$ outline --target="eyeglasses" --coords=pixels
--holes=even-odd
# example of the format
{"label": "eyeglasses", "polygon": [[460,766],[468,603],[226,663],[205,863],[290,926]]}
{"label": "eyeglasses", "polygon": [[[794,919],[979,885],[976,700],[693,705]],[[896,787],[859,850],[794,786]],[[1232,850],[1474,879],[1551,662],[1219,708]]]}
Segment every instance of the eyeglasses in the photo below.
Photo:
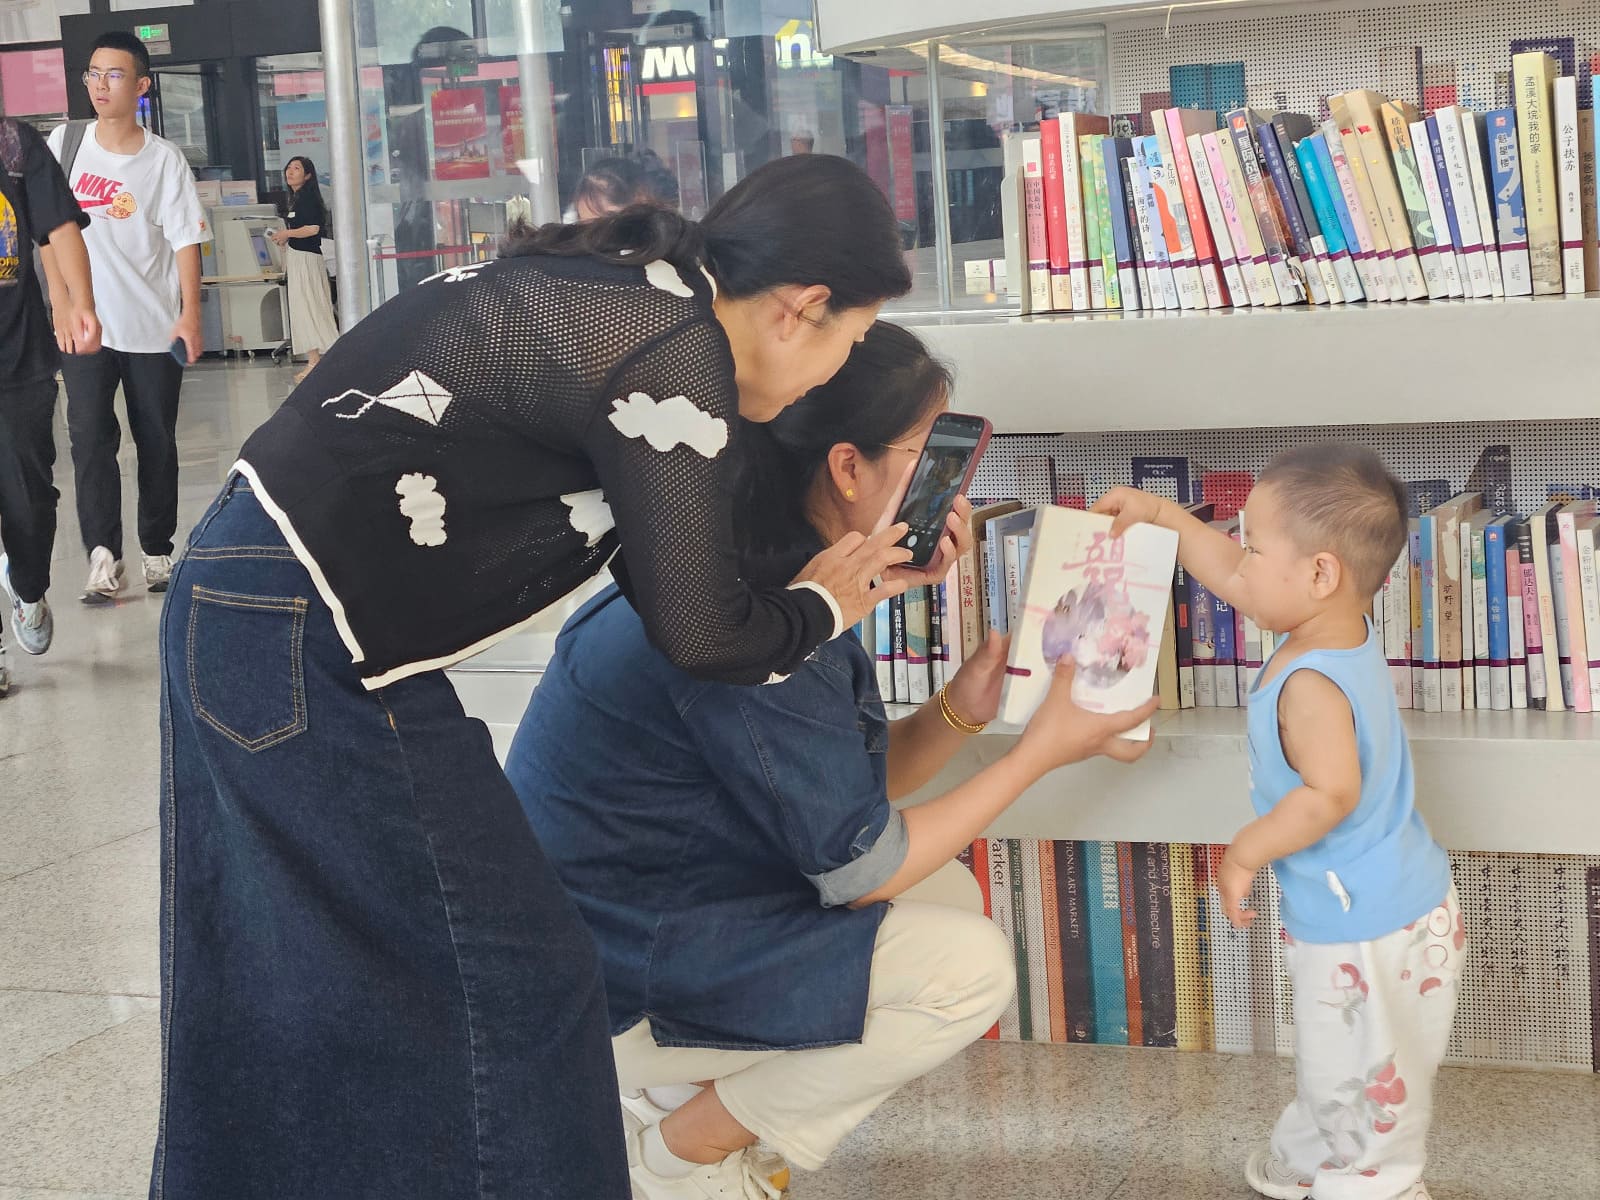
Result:
{"label": "eyeglasses", "polygon": [[117,69],[102,71],[93,68],[83,71],[82,82],[87,86],[92,86],[102,81],[113,87],[120,85],[128,76],[127,72]]}
{"label": "eyeglasses", "polygon": [[915,454],[920,454],[922,449],[921,447],[910,446],[888,443],[883,443],[883,448],[903,451]]}

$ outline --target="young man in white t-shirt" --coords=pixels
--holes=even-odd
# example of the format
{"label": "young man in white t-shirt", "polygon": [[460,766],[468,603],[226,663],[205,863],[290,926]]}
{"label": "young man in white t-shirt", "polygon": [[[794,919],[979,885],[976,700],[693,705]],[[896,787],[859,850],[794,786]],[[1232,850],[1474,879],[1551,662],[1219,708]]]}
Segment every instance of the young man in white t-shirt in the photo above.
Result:
{"label": "young man in white t-shirt", "polygon": [[[123,389],[130,428],[138,453],[138,532],[145,580],[151,591],[164,591],[169,580],[178,508],[177,409],[183,369],[169,348],[181,338],[187,363],[196,361],[202,349],[200,306],[200,245],[208,235],[192,172],[178,147],[141,127],[136,120],[139,102],[151,86],[149,56],[142,43],[130,33],[110,32],[99,36],[83,79],[99,118],[84,129],[81,145],[62,167],[80,205],[92,221],[85,232],[103,330],[102,348],[95,354],[65,356],[63,363],[80,529],[90,563],[84,602],[107,602],[123,588],[121,480],[117,457],[121,434],[113,402],[119,383]],[[65,127],[58,127],[48,139],[51,150],[62,157]],[[47,250],[44,257],[53,295],[59,277]]]}

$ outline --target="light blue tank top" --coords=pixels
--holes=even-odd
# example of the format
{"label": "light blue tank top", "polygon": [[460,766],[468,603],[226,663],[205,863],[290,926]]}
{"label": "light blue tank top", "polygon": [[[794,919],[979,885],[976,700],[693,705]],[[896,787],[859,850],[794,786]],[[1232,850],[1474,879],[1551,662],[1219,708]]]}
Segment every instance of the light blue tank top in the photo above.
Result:
{"label": "light blue tank top", "polygon": [[1386,660],[1370,621],[1366,643],[1356,649],[1311,651],[1294,660],[1271,682],[1251,693],[1247,712],[1252,806],[1262,816],[1304,782],[1284,757],[1278,722],[1278,698],[1287,679],[1296,672],[1312,669],[1335,683],[1349,700],[1354,715],[1362,782],[1357,808],[1322,840],[1273,864],[1283,895],[1281,911],[1284,926],[1296,940],[1323,944],[1377,940],[1425,915],[1445,899],[1451,884],[1449,860],[1415,809],[1413,767]]}

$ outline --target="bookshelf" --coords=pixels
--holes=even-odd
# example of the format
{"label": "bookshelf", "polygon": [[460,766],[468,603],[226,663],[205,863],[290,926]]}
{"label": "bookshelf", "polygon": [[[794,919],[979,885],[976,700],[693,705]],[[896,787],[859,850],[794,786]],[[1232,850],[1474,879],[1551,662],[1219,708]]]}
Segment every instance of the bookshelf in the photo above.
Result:
{"label": "bookshelf", "polygon": [[[1449,849],[1531,853],[1600,854],[1600,806],[1594,802],[1593,778],[1600,765],[1600,723],[1593,714],[1496,713],[1430,714],[1404,713],[1417,777],[1417,802],[1435,835]],[[1056,772],[1031,789],[986,831],[991,837],[1075,840],[1225,843],[1253,816],[1248,801],[1244,713],[1236,708],[1159,712],[1154,720],[1155,744],[1145,759],[1130,768],[1099,759]],[[908,803],[935,796],[1003,755],[1016,740],[1015,732],[992,730],[971,739],[947,769]]]}
{"label": "bookshelf", "polygon": [[[976,405],[1001,434],[1282,427],[1327,423],[1377,425],[1518,420],[1572,420],[1596,416],[1594,389],[1600,370],[1600,293],[1580,297],[1207,311],[1019,315],[982,313],[892,314],[892,319],[912,328],[954,367],[963,406]],[[1359,352],[1359,372],[1328,369],[1331,361],[1354,365],[1353,352]],[[1515,353],[1490,353],[1490,346],[1515,347]]]}

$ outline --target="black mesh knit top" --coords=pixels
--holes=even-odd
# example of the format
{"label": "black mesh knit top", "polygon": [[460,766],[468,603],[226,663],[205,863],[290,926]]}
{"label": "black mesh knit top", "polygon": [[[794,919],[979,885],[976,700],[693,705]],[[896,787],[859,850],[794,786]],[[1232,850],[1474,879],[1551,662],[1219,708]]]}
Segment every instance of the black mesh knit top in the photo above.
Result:
{"label": "black mesh knit top", "polygon": [[579,257],[529,256],[446,270],[388,302],[340,338],[288,400],[245,444],[238,465],[312,576],[368,688],[453,664],[495,643],[608,564],[656,644],[675,665],[708,680],[757,684],[788,673],[840,629],[837,605],[820,586],[756,589],[742,578],[731,513],[741,459],[734,367],[729,344],[712,310],[715,287],[709,275],[657,261],[644,268]]}

